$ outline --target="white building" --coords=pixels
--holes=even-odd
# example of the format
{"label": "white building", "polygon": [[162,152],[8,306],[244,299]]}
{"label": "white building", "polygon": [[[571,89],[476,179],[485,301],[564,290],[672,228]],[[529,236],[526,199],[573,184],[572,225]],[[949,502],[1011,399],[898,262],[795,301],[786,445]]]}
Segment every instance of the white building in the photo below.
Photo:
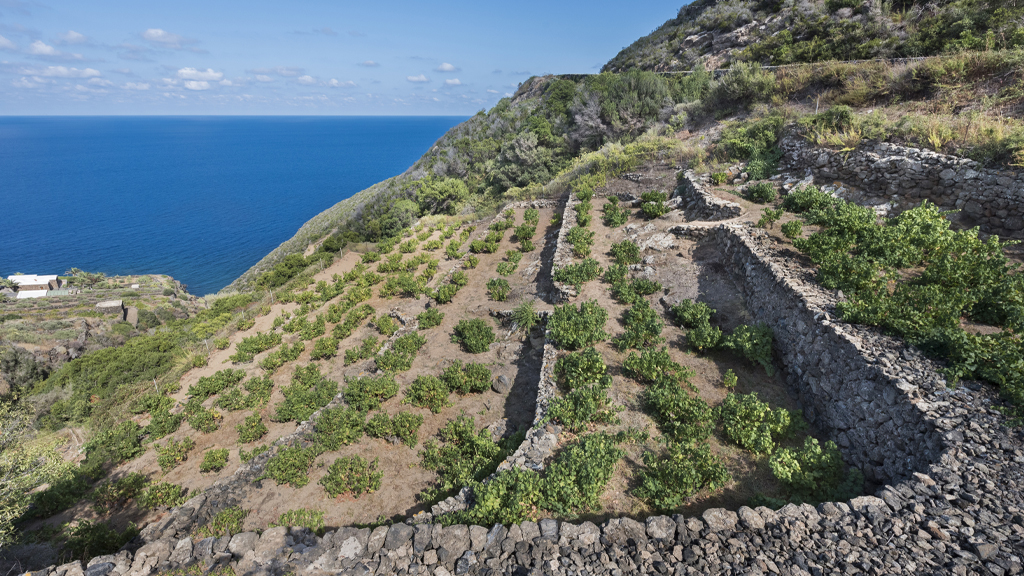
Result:
{"label": "white building", "polygon": [[57,275],[11,275],[6,278],[12,281],[18,286],[17,299],[36,298],[46,296],[48,291],[60,289],[62,283]]}

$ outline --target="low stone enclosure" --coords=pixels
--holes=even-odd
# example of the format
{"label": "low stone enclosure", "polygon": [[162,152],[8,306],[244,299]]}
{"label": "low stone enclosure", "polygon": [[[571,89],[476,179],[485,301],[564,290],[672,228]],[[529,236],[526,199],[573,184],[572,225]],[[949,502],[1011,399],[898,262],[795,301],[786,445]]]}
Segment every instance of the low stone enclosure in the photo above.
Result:
{"label": "low stone enclosure", "polygon": [[949,219],[964,228],[978,226],[983,233],[1018,239],[1024,238],[1024,173],[981,168],[974,160],[886,143],[864,143],[851,152],[840,152],[814,146],[799,136],[790,135],[782,140],[781,145],[785,155],[781,164],[782,169],[809,169],[815,177],[824,181],[835,180],[858,188],[862,198],[850,198],[861,203],[890,206],[897,212],[919,205],[925,199],[946,210],[962,210]]}
{"label": "low stone enclosure", "polygon": [[[77,562],[37,573],[48,576],[142,576],[197,564],[203,570],[230,563],[238,574],[515,574],[783,574],[1020,574],[1024,549],[1024,435],[995,410],[996,394],[987,384],[948,387],[934,363],[909,346],[869,328],[842,323],[835,318],[837,295],[819,287],[805,268],[778,251],[769,235],[746,224],[695,222],[669,228],[672,233],[719,246],[727,256],[754,319],[769,324],[775,333],[775,355],[808,420],[839,445],[847,462],[861,469],[876,495],[816,506],[790,504],[776,511],[767,508],[709,509],[699,517],[657,516],[644,519],[616,518],[602,524],[561,522],[549,519],[509,526],[447,526],[416,522],[429,516],[375,529],[344,527],[320,537],[305,529],[280,527],[193,542],[190,535],[217,512],[240,501],[251,482],[261,474],[269,454],[260,455],[236,473],[144,528],[140,536],[117,555],[95,558],[84,567]],[[703,183],[692,174],[684,174],[679,205],[695,200],[692,190],[703,190]],[[558,436],[558,430],[541,428],[539,415],[530,433]],[[531,465],[533,459],[511,456],[509,465]],[[546,345],[542,380],[551,365]],[[313,425],[305,422],[296,435]]]}

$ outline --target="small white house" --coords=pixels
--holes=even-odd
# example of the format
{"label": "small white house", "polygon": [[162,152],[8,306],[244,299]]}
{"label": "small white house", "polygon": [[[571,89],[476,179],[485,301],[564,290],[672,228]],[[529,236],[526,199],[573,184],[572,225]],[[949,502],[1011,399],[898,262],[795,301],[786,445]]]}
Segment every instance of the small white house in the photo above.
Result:
{"label": "small white house", "polygon": [[48,291],[60,289],[62,283],[57,275],[11,275],[6,278],[12,281],[18,286],[17,299],[36,298],[46,296]]}

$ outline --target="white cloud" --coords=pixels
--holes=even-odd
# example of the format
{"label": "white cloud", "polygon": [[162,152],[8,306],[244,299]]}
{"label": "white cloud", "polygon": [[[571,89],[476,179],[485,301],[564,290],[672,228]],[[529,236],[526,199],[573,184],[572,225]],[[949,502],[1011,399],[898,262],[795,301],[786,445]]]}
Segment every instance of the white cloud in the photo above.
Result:
{"label": "white cloud", "polygon": [[189,67],[178,69],[177,76],[184,80],[209,81],[217,81],[223,79],[223,73],[215,71],[209,68],[204,71]]}
{"label": "white cloud", "polygon": [[336,79],[330,79],[326,84],[327,86],[336,88],[341,87],[353,87],[356,85],[355,82],[349,80],[347,81],[340,81]]}
{"label": "white cloud", "polygon": [[371,60],[368,60],[363,62],[359,63],[360,66],[369,67],[378,67],[381,65],[380,64],[376,62]]}
{"label": "white cloud", "polygon": [[425,75],[421,74],[416,76],[407,76],[407,81],[415,83],[425,83],[430,81]]}
{"label": "white cloud", "polygon": [[219,81],[220,85],[225,86],[234,86],[233,82],[230,80],[225,80],[227,79]]}
{"label": "white cloud", "polygon": [[162,29],[156,28],[149,28],[141,34],[142,38],[148,41],[170,48],[180,48],[186,41],[183,37],[168,32]]}
{"label": "white cloud", "polygon": [[88,40],[86,36],[73,30],[69,30],[60,36],[61,41],[68,44],[77,44],[84,43]]}
{"label": "white cloud", "polygon": [[259,75],[255,75],[256,80],[262,82],[273,82],[274,80],[270,76],[257,74]]}
{"label": "white cloud", "polygon": [[445,62],[438,66],[434,71],[441,72],[456,72],[460,70],[460,69],[453,65],[449,63]]}
{"label": "white cloud", "polygon": [[107,91],[102,89],[97,89],[88,87],[81,84],[77,84],[74,89],[79,92],[96,93],[107,93]]}
{"label": "white cloud", "polygon": [[487,89],[486,92],[493,94],[497,94],[500,93],[496,90],[491,89]]}
{"label": "white cloud", "polygon": [[316,83],[316,80],[312,76],[308,75],[304,75],[297,78],[298,83],[305,85],[311,85]]}
{"label": "white cloud", "polygon": [[0,35],[0,49],[15,50],[17,46],[13,42],[6,38]]}
{"label": "white cloud", "polygon": [[107,80],[100,78],[93,78],[88,81],[88,84],[108,87],[113,86],[113,83]]}
{"label": "white cloud", "polygon": [[26,69],[22,70],[22,74],[47,77],[72,78],[88,78],[102,76],[99,71],[91,68],[79,69],[73,67],[69,68],[62,66],[50,66],[42,70],[36,70]]}
{"label": "white cloud", "polygon": [[286,67],[278,66],[280,67],[266,68],[259,68],[250,70],[248,71],[255,74],[268,75],[273,74],[285,77],[296,77],[304,74],[304,69],[297,67]]}
{"label": "white cloud", "polygon": [[150,84],[146,83],[141,83],[127,82],[123,87],[124,89],[133,90],[147,90],[150,88]]}
{"label": "white cloud", "polygon": [[25,77],[20,78],[20,79],[12,81],[12,85],[18,88],[33,88],[39,85]]}
{"label": "white cloud", "polygon": [[206,81],[200,81],[188,80],[183,83],[184,88],[190,90],[199,91],[206,90],[210,88],[210,84]]}
{"label": "white cloud", "polygon": [[29,53],[36,55],[55,56],[60,55],[60,52],[53,47],[46,44],[40,40],[35,40],[30,46]]}
{"label": "white cloud", "polygon": [[461,81],[457,78],[453,79],[449,79],[445,80],[445,84],[449,86],[458,86],[462,85]]}

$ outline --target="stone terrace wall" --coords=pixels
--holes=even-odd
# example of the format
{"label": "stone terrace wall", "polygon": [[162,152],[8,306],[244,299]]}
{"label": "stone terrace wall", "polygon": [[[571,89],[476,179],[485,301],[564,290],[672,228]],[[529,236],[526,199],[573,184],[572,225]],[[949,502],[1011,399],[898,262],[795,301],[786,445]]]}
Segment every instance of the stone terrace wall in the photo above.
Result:
{"label": "stone terrace wall", "polygon": [[1003,237],[1024,238],[1024,173],[981,168],[978,163],[968,159],[885,143],[865,143],[852,152],[839,152],[814,146],[798,136],[789,136],[781,142],[785,154],[782,164],[783,169],[810,169],[816,178],[838,180],[861,189],[866,201],[877,204],[891,203],[897,213],[918,205],[926,199],[943,208],[963,210],[949,219],[963,227],[979,226],[982,232]]}
{"label": "stone terrace wall", "polygon": [[707,176],[699,176],[691,170],[687,170],[680,180],[675,193],[681,200],[681,206],[685,210],[688,220],[714,221],[725,220],[741,216],[742,209],[739,204],[718,198],[707,190]]}

